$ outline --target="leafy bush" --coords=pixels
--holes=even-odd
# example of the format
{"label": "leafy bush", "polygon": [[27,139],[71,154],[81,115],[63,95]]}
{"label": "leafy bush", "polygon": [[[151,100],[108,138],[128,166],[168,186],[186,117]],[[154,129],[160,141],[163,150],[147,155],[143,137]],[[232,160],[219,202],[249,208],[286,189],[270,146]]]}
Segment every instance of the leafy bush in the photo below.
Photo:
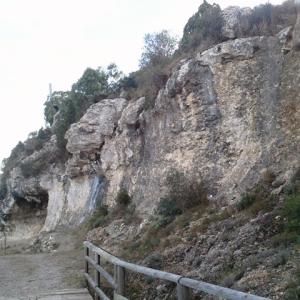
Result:
{"label": "leafy bush", "polygon": [[162,198],[159,202],[156,209],[156,213],[159,215],[168,217],[172,217],[178,215],[182,213],[182,210],[179,208],[174,200],[166,198]]}
{"label": "leafy bush", "polygon": [[133,75],[134,74],[129,74],[129,76],[126,76],[119,80],[118,84],[121,91],[122,90],[126,90],[135,89],[137,88],[137,84],[135,79]]}
{"label": "leafy bush", "polygon": [[205,0],[200,6],[195,14],[190,18],[184,28],[183,36],[180,44],[181,51],[185,51],[191,49],[195,49],[202,44],[211,45],[216,43],[222,41],[222,37],[221,33],[222,31],[222,27],[224,22],[221,9],[219,5],[215,3],[211,5]]}
{"label": "leafy bush", "polygon": [[287,250],[283,250],[279,251],[272,259],[271,264],[273,268],[277,268],[279,266],[287,264],[288,258],[290,254]]}
{"label": "leafy bush", "polygon": [[179,215],[196,206],[201,204],[206,206],[208,203],[207,194],[203,187],[201,183],[195,182],[190,180],[186,178],[184,174],[176,170],[171,170],[166,179],[166,183],[168,188],[168,195],[159,200],[157,207],[154,212],[155,214],[154,223],[157,228],[165,226],[173,221],[177,215]]}
{"label": "leafy bush", "polygon": [[151,34],[149,33],[145,35],[144,40],[144,47],[140,61],[140,67],[143,68],[149,66],[163,65],[167,63],[174,52],[177,45],[177,41],[176,38],[171,36],[167,30],[163,30],[163,31],[156,33]]}
{"label": "leafy bush", "polygon": [[159,65],[150,65],[144,68],[142,68],[136,72],[132,73],[131,75],[134,80],[136,84],[137,88],[132,90],[133,97],[137,98],[141,97],[145,97],[145,110],[150,109],[154,107],[156,98],[160,89],[164,87],[166,83],[170,73],[167,65],[157,64]]}
{"label": "leafy bush", "polygon": [[296,243],[300,244],[300,240],[298,243],[299,238],[297,233],[284,231],[284,232],[279,233],[272,237],[271,242],[274,247],[278,247],[282,246],[287,247],[292,244]]}
{"label": "leafy bush", "polygon": [[290,281],[287,287],[284,298],[286,300],[300,300],[300,268],[298,267],[294,273],[294,277],[292,281]]}
{"label": "leafy bush", "polygon": [[39,150],[43,147],[46,142],[50,140],[51,136],[51,130],[48,128],[45,129],[41,128],[39,130],[34,132],[30,133],[27,139],[24,143],[24,144],[26,155],[30,155],[34,152]]}
{"label": "leafy bush", "polygon": [[206,191],[203,186],[202,183],[197,181],[193,179],[187,178],[183,173],[174,169],[171,170],[166,179],[166,183],[169,191],[168,198],[173,200],[177,205],[179,209],[183,212],[191,208],[201,204],[206,205],[208,204],[207,195]]}
{"label": "leafy bush", "polygon": [[272,209],[273,208],[274,200],[275,200],[274,196],[270,194],[270,191],[268,185],[259,184],[258,186],[244,194],[240,200],[236,205],[237,211],[248,210],[251,214],[255,215],[259,212],[262,211],[267,211]]}
{"label": "leafy bush", "polygon": [[103,205],[101,206],[93,212],[93,214],[88,218],[86,222],[87,228],[89,230],[105,225],[106,221],[107,221],[108,213],[109,213],[108,210],[107,206]]}
{"label": "leafy bush", "polygon": [[260,35],[273,35],[277,33],[282,29],[295,23],[296,15],[296,11],[294,1],[286,1],[281,5],[273,6],[272,4],[268,3],[260,5],[255,7],[250,14],[244,15],[240,22],[240,32],[239,36],[244,37]]}
{"label": "leafy bush", "polygon": [[115,95],[120,89],[119,81],[123,78],[123,73],[119,71],[115,64],[111,64],[105,69],[100,67],[97,69],[87,68],[79,80],[73,84],[71,91],[61,92],[54,92],[52,96],[45,102],[44,115],[46,121],[51,127],[53,124],[53,131],[57,138],[58,147],[64,155],[66,145],[65,134],[71,124],[77,122],[84,114],[89,107],[93,104],[100,101],[110,95]]}
{"label": "leafy bush", "polygon": [[66,144],[67,142],[65,138],[65,134],[68,129],[69,129],[70,125],[76,121],[76,110],[73,102],[70,97],[64,100],[61,104],[60,108],[59,109],[59,116],[56,121],[53,131],[56,136],[57,141],[57,145],[61,153],[64,154],[66,150]]}
{"label": "leafy bush", "polygon": [[38,158],[39,159],[32,160],[30,159],[25,161],[20,164],[20,168],[23,175],[26,178],[39,175],[43,170],[47,169],[49,163],[53,162],[51,158],[52,157],[49,157],[47,153],[45,153]]}
{"label": "leafy bush", "polygon": [[64,101],[68,98],[70,93],[68,92],[60,91],[56,91],[51,95],[51,99],[50,96],[49,96],[47,100],[44,104],[44,118],[47,124],[48,124],[51,126],[52,126],[54,122],[55,116],[58,112],[63,102]]}
{"label": "leafy bush", "polygon": [[246,209],[252,205],[255,201],[256,199],[254,194],[251,194],[247,193],[243,195],[242,196],[241,200],[237,203],[237,206],[236,204],[238,210],[240,211]]}
{"label": "leafy bush", "polygon": [[288,288],[285,293],[284,299],[287,300],[300,300],[300,284],[299,286],[295,286],[291,288]]}
{"label": "leafy bush", "polygon": [[300,193],[289,195],[285,201],[282,214],[286,219],[287,220],[286,225],[286,230],[290,232],[296,232],[300,235]]}

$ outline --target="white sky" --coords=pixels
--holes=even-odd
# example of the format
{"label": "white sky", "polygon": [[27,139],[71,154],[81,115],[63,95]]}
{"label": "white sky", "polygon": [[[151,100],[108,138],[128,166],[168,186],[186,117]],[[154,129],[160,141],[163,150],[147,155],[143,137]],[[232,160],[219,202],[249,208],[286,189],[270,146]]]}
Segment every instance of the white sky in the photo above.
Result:
{"label": "white sky", "polygon": [[[16,145],[19,140],[25,140],[28,134],[44,125],[43,116],[43,104],[48,93],[48,86],[51,81],[54,90],[69,90],[71,86],[82,74],[87,67],[95,68],[114,62],[125,72],[134,71],[137,67],[143,44],[144,34],[167,29],[181,37],[183,28],[190,16],[195,13],[202,0],[60,0],[0,0],[0,133],[0,161],[5,157],[9,156],[10,150]],[[216,0],[224,8],[230,5],[251,6],[267,2],[260,0],[243,1],[239,0]],[[269,1],[274,4],[281,4],[280,0]]]}

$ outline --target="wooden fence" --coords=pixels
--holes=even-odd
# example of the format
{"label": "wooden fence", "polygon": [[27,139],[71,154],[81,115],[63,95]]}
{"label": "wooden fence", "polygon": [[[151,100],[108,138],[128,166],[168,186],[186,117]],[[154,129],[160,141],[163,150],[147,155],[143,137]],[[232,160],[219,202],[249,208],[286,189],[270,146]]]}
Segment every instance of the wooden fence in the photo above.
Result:
{"label": "wooden fence", "polygon": [[[186,300],[190,299],[190,294],[191,290],[202,292],[220,297],[221,299],[234,300],[268,300],[268,299],[227,288],[199,281],[182,276],[130,263],[124,261],[114,256],[89,242],[84,242],[85,254],[85,271],[84,275],[90,287],[95,294],[95,299],[100,300],[98,299],[110,300],[101,289],[100,282],[101,275],[114,290],[115,295],[121,299],[126,296],[130,299],[130,295],[127,295],[125,290],[126,270],[152,277],[152,278],[159,279],[175,283],[177,286],[177,299],[182,300]],[[102,260],[114,264],[114,277],[101,267],[100,261]],[[95,271],[95,279],[89,273],[91,267],[93,267]]]}

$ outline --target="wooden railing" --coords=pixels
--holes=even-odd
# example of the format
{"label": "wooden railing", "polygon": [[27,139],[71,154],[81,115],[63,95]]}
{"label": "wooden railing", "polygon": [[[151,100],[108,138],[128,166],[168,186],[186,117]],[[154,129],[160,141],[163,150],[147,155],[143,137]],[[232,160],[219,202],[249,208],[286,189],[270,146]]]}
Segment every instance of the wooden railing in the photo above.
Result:
{"label": "wooden railing", "polygon": [[[177,299],[182,300],[186,300],[190,299],[190,294],[191,290],[208,293],[208,294],[213,295],[229,300],[267,300],[267,298],[256,296],[231,289],[199,281],[182,276],[130,263],[124,261],[112,255],[106,251],[96,246],[89,242],[84,242],[85,254],[85,273],[84,275],[91,289],[95,294],[96,299],[110,300],[101,289],[100,282],[101,275],[106,280],[113,289],[115,294],[124,297],[126,296],[130,298],[130,295],[126,295],[125,290],[125,274],[126,270],[142,274],[157,279],[165,280],[177,284]],[[107,271],[102,268],[100,263],[102,259],[107,262],[114,264],[114,278]],[[89,273],[90,267],[91,266],[96,270],[94,280]]]}

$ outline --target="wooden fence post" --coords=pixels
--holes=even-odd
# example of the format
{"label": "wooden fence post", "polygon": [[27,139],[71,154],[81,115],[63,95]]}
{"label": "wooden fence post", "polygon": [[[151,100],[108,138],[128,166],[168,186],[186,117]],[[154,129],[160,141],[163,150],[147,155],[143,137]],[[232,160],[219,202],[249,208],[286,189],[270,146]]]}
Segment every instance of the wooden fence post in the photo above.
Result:
{"label": "wooden fence post", "polygon": [[189,300],[190,298],[190,293],[189,288],[188,288],[184,286],[179,283],[177,285],[177,299],[180,300]]}
{"label": "wooden fence post", "polygon": [[[87,260],[85,260],[85,273],[87,273],[88,275],[89,271],[89,264]],[[89,257],[89,248],[87,247],[85,247],[85,256]]]}
{"label": "wooden fence post", "polygon": [[[99,271],[95,269],[95,279],[96,287],[100,288],[100,278],[101,276]],[[95,252],[95,261],[98,266],[100,266],[100,255]],[[95,293],[95,299],[97,300],[101,300],[99,296],[98,296],[96,292]]]}
{"label": "wooden fence post", "polygon": [[115,265],[114,272],[115,281],[117,285],[117,291],[116,291],[119,295],[124,296],[125,296],[125,268],[121,267],[122,266]]}

